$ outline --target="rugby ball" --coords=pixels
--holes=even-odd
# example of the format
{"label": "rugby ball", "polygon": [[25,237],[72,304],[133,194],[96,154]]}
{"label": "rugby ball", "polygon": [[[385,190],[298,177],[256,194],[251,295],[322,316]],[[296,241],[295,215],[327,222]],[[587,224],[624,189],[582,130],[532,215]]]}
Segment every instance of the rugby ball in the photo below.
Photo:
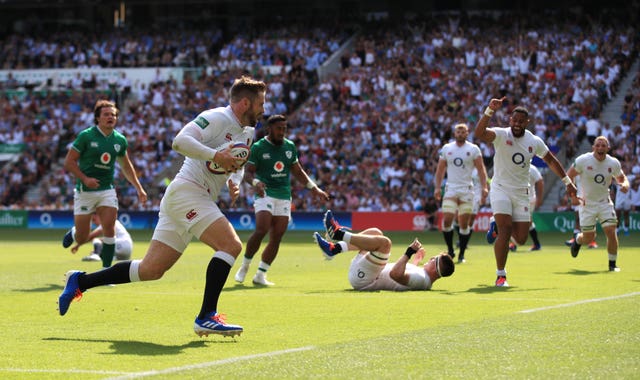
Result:
{"label": "rugby ball", "polygon": [[[250,151],[250,147],[244,143],[238,142],[231,142],[222,148],[222,150],[226,149],[230,146],[232,156],[236,158],[236,162],[239,166],[238,169],[242,168],[246,163],[249,157]],[[207,161],[207,167],[209,171],[215,174],[227,174],[227,172],[220,166],[216,163],[212,161]]]}

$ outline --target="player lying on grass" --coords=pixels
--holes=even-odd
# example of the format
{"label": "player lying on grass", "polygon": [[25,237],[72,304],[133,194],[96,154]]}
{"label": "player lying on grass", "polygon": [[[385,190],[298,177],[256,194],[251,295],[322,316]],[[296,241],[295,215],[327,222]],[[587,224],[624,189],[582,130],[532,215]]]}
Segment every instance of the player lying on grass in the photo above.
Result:
{"label": "player lying on grass", "polygon": [[[115,226],[115,258],[118,260],[129,260],[131,257],[133,246],[133,242],[129,233],[121,222],[116,219]],[[89,241],[92,241],[93,250],[89,255],[82,258],[82,261],[102,261],[101,256],[103,245],[103,231],[99,216],[97,214],[93,214],[92,219],[92,223],[97,226],[90,233],[88,237]],[[71,251],[73,254],[77,253],[82,244],[77,243],[71,247]]]}
{"label": "player lying on grass", "polygon": [[377,228],[369,228],[359,233],[349,232],[335,220],[330,209],[325,213],[324,222],[327,234],[334,242],[327,241],[317,232],[313,233],[315,239],[327,259],[331,259],[338,254],[350,250],[360,250],[351,263],[349,271],[349,280],[354,290],[392,290],[396,291],[415,290],[429,290],[435,281],[442,277],[452,276],[456,266],[446,251],[432,257],[422,266],[418,264],[425,254],[422,244],[416,238],[403,255],[394,263],[388,262],[392,245],[392,241]]}

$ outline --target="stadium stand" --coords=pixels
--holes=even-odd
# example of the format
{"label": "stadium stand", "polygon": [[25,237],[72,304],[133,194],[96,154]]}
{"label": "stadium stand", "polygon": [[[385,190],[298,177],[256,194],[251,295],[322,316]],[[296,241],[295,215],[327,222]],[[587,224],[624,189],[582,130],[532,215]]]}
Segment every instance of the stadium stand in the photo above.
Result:
{"label": "stadium stand", "polygon": [[[290,138],[298,144],[304,169],[335,196],[332,210],[388,211],[429,209],[438,148],[451,137],[451,127],[460,121],[473,125],[490,97],[507,95],[510,108],[522,104],[532,111],[535,131],[568,159],[580,153],[578,144],[586,137],[586,124],[590,117],[599,118],[604,105],[617,93],[620,81],[637,57],[638,33],[631,28],[628,12],[603,12],[597,20],[585,13],[539,11],[526,17],[514,12],[428,13],[401,20],[358,20],[358,29],[349,24],[342,28],[276,23],[277,27],[245,31],[224,39],[219,29],[202,30],[111,32],[89,38],[77,32],[60,32],[34,38],[11,34],[2,39],[5,52],[0,58],[3,69],[12,71],[0,82],[2,92],[0,124],[2,143],[26,144],[23,159],[2,166],[3,178],[12,178],[0,184],[2,207],[70,209],[72,179],[57,166],[76,133],[91,123],[91,107],[97,97],[117,97],[122,113],[119,127],[130,137],[132,159],[152,196],[148,204],[140,205],[124,180],[119,189],[123,209],[156,209],[167,178],[171,178],[180,157],[170,150],[171,136],[200,110],[226,102],[225,90],[232,78],[245,72],[269,82],[267,112],[290,114]],[[179,66],[184,78],[159,77],[148,84],[80,78],[53,89],[17,81],[11,73],[24,68],[85,68]],[[638,162],[638,85],[625,104],[620,125],[609,126],[617,150],[627,162]],[[326,206],[306,195],[306,189],[294,183],[294,205],[297,210],[323,210]],[[245,185],[237,209],[251,208],[251,189]],[[491,163],[492,147],[480,144],[487,164]],[[339,59],[335,70],[326,70],[329,61]],[[616,139],[625,134],[636,139]],[[639,163],[629,170],[640,169]]]}

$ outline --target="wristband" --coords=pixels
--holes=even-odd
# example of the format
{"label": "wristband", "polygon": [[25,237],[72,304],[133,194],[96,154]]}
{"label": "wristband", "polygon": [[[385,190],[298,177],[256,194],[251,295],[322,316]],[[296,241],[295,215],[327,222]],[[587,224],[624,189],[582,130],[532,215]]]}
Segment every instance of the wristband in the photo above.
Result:
{"label": "wristband", "polygon": [[262,182],[259,179],[255,178],[254,178],[251,183],[252,185],[252,186],[256,187],[258,184],[258,183]]}
{"label": "wristband", "polygon": [[306,185],[307,188],[309,189],[313,189],[318,186],[311,180],[309,180]]}
{"label": "wristband", "polygon": [[496,110],[494,110],[489,107],[487,107],[484,112],[484,116],[485,115],[489,117],[492,117],[494,115],[495,111]]}
{"label": "wristband", "polygon": [[566,185],[570,185],[572,182],[569,176],[567,175],[566,175],[562,178],[562,182]]}
{"label": "wristband", "polygon": [[413,254],[414,254],[418,251],[409,246],[406,251],[405,254],[408,258],[411,258]]}

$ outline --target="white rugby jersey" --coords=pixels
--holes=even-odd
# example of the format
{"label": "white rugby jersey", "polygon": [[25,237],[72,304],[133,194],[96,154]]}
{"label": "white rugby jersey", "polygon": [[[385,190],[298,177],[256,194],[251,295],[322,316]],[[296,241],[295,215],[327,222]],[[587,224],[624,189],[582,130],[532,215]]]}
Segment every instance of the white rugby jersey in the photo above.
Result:
{"label": "white rugby jersey", "polygon": [[542,179],[542,175],[538,169],[535,165],[530,165],[529,176],[529,196],[530,202],[535,202],[537,196],[536,192],[535,183]]}
{"label": "white rugby jersey", "polygon": [[120,221],[116,219],[115,226],[115,236],[116,240],[123,239],[131,239],[130,235],[124,226]]}
{"label": "white rugby jersey", "polygon": [[586,204],[593,203],[612,203],[610,196],[609,188],[614,178],[622,175],[621,165],[619,160],[607,154],[604,160],[600,161],[594,156],[593,152],[588,152],[577,157],[573,164],[574,169],[580,174],[580,181],[582,189],[581,193]]}
{"label": "white rugby jersey", "polygon": [[[239,121],[234,114],[230,106],[206,110],[201,113],[193,120],[188,123],[184,128],[199,128],[201,135],[201,143],[211,148],[220,149],[226,144],[233,141],[241,142],[251,146],[254,134],[254,128],[241,126]],[[215,200],[218,196],[222,187],[226,186],[226,182],[231,174],[215,174],[209,170],[209,161],[204,161],[186,157],[182,166],[176,176],[191,182],[195,182],[208,190]],[[237,172],[242,173],[243,169]]]}
{"label": "white rugby jersey", "polygon": [[359,290],[391,290],[395,291],[418,290],[427,290],[431,289],[432,284],[423,267],[408,263],[407,262],[405,272],[408,273],[410,277],[408,285],[403,285],[397,282],[390,277],[390,273],[395,263],[388,263],[380,273],[375,281]]}
{"label": "white rugby jersey", "polygon": [[474,165],[474,168],[472,172],[472,180],[474,196],[478,198],[479,199],[482,195],[482,186],[480,182],[480,177],[478,171]]}
{"label": "white rugby jersey", "polygon": [[447,162],[447,186],[473,186],[472,177],[472,173],[475,166],[474,161],[476,158],[481,156],[481,152],[478,146],[466,140],[462,146],[458,146],[455,141],[444,145],[440,152],[440,158]]}
{"label": "white rugby jersey", "polygon": [[541,139],[526,129],[523,136],[519,138],[514,137],[510,127],[506,128],[489,128],[495,132],[496,136],[493,142],[495,151],[494,162],[494,174],[492,180],[492,186],[498,185],[504,188],[511,189],[527,189],[529,185],[529,170],[533,156],[543,157],[548,153],[549,149]]}

